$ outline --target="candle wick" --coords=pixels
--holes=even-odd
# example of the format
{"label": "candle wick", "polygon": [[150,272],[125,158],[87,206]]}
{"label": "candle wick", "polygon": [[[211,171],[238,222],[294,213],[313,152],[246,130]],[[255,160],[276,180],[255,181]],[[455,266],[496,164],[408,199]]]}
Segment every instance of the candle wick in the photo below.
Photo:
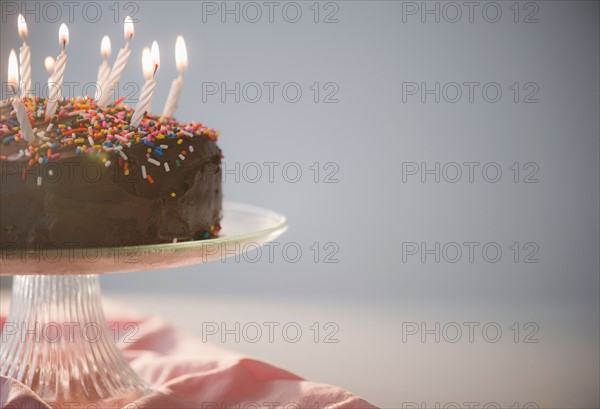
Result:
{"label": "candle wick", "polygon": [[155,67],[153,75],[154,77],[156,73],[158,68],[158,64],[155,64]]}

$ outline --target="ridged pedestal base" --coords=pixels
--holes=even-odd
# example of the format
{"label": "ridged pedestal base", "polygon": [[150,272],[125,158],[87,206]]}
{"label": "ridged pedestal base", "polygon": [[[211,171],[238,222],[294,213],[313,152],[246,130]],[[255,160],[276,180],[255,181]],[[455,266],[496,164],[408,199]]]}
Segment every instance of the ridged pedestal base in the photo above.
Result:
{"label": "ridged pedestal base", "polygon": [[125,361],[115,344],[114,333],[109,331],[102,309],[98,275],[75,275],[71,276],[15,276],[9,315],[3,330],[0,348],[0,374],[13,378],[29,387],[53,407],[83,407],[93,402],[99,407],[121,407],[149,392],[148,388]]}

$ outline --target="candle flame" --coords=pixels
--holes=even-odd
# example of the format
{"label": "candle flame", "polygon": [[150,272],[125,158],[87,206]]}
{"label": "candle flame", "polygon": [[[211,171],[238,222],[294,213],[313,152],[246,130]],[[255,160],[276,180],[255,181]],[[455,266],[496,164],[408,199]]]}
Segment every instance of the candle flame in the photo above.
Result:
{"label": "candle flame", "polygon": [[134,35],[134,24],[132,19],[130,16],[126,16],[125,20],[124,21],[124,36],[126,41],[129,41]]}
{"label": "candle flame", "polygon": [[151,48],[152,64],[153,62],[154,68],[155,73],[160,64],[160,58],[159,49],[158,45],[156,41],[153,41]]}
{"label": "candle flame", "polygon": [[69,32],[67,26],[63,23],[62,23],[59,29],[59,43],[63,48],[64,49],[69,42]]}
{"label": "candle flame", "polygon": [[18,84],[18,66],[16,53],[13,48],[9,54],[8,67],[8,83],[9,87],[13,88],[13,92]]}
{"label": "candle flame", "polygon": [[101,56],[106,59],[110,57],[111,51],[111,42],[109,37],[105,35],[102,39],[101,44]]}
{"label": "candle flame", "polygon": [[18,14],[18,31],[20,38],[24,41],[26,38],[28,34],[28,30],[26,22],[22,14]]}
{"label": "candle flame", "polygon": [[186,45],[183,37],[181,35],[177,37],[175,51],[176,61],[176,65],[179,72],[182,73],[187,69],[188,62],[188,58]]}
{"label": "candle flame", "polygon": [[54,74],[55,60],[53,57],[49,56],[47,56],[44,61],[45,67],[49,74]]}
{"label": "candle flame", "polygon": [[145,79],[148,80],[152,78],[153,77],[154,69],[150,48],[146,47],[144,47],[142,54],[142,60],[143,74]]}

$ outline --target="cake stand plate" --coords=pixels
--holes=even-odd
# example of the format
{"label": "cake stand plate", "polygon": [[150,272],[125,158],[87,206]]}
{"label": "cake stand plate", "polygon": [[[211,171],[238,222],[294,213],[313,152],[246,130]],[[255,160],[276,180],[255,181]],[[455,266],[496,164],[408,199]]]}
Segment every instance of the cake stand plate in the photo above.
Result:
{"label": "cake stand plate", "polygon": [[71,249],[41,248],[30,252],[5,248],[0,250],[0,275],[14,275],[13,287],[9,314],[2,330],[0,349],[0,375],[13,378],[26,385],[54,407],[87,407],[90,403],[97,407],[122,407],[151,392],[147,385],[138,377],[120,353],[108,328],[102,309],[99,274],[144,271],[198,264],[240,254],[258,247],[282,234],[288,228],[285,217],[271,211],[249,205],[224,202],[221,236],[216,239],[168,244],[105,248]]}
{"label": "cake stand plate", "polygon": [[218,239],[213,239],[176,243],[106,248],[89,247],[60,249],[53,246],[44,246],[34,250],[18,250],[4,244],[0,250],[0,275],[12,276],[19,275],[64,275],[101,274],[143,271],[192,265],[220,259],[251,250],[280,235],[286,230],[286,220],[284,216],[262,208],[244,204],[225,202],[223,206],[224,217],[221,222],[223,228]]}

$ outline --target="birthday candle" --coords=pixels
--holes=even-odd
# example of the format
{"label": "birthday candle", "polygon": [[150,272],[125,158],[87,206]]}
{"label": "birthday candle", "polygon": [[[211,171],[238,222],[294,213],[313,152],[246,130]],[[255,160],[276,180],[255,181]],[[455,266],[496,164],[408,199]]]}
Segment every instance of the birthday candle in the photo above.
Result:
{"label": "birthday candle", "polygon": [[26,108],[17,94],[18,76],[18,72],[17,59],[15,51],[11,50],[8,63],[8,84],[14,94],[14,98],[12,102],[14,108],[16,112],[18,121],[25,140],[29,141],[33,141],[33,132]]}
{"label": "birthday candle", "polygon": [[[159,52],[158,45],[156,41],[153,41],[152,45],[151,46],[151,53],[152,61],[154,65],[155,69],[153,75],[155,75],[159,65]],[[148,103],[146,107],[146,111],[147,113],[151,113],[152,109],[153,97],[154,97],[153,93],[152,93],[149,98],[149,99]]]}
{"label": "birthday candle", "polygon": [[158,45],[155,40],[152,45],[152,49],[151,51],[146,48],[143,50],[142,61],[143,71],[146,81],[141,92],[140,98],[130,122],[130,125],[137,127],[141,122],[152,98],[152,96],[156,83],[154,77],[159,66],[160,62]]}
{"label": "birthday candle", "polygon": [[59,42],[62,46],[62,50],[56,60],[54,71],[52,78],[52,82],[46,107],[45,118],[50,119],[55,115],[60,97],[60,90],[64,77],[67,60],[67,54],[65,53],[65,49],[69,41],[69,35],[67,26],[63,23],[60,27],[59,32]]}
{"label": "birthday candle", "polygon": [[183,74],[187,68],[188,61],[186,45],[182,36],[177,36],[175,51],[176,59],[176,65],[179,72],[179,75],[177,79],[173,80],[165,106],[163,110],[163,117],[172,117],[177,108],[184,81],[183,80]]}
{"label": "birthday candle", "polygon": [[30,48],[26,43],[28,32],[27,25],[23,17],[20,13],[18,16],[18,29],[19,35],[23,43],[20,49],[19,58],[20,62],[19,66],[20,72],[20,87],[21,97],[33,97],[33,91],[31,88],[31,63]]}
{"label": "birthday candle", "polygon": [[108,62],[111,52],[111,44],[109,36],[103,36],[101,43],[101,55],[103,60],[98,70],[95,99],[97,99],[102,95],[102,91],[108,78],[110,74],[110,66]]}
{"label": "birthday candle", "polygon": [[125,46],[119,50],[117,57],[114,63],[107,81],[106,81],[105,86],[102,90],[102,94],[98,100],[98,105],[103,107],[107,105],[110,101],[116,88],[117,88],[122,73],[127,63],[131,53],[130,42],[134,34],[134,27],[133,22],[130,16],[126,16],[124,23],[124,34],[126,41]]}
{"label": "birthday candle", "polygon": [[[52,82],[52,77],[54,72],[55,64],[55,60],[52,56],[47,56],[44,61],[45,67],[50,76],[47,83],[48,85],[48,95],[49,93],[51,88]],[[60,91],[59,93],[59,99],[60,97]]]}

